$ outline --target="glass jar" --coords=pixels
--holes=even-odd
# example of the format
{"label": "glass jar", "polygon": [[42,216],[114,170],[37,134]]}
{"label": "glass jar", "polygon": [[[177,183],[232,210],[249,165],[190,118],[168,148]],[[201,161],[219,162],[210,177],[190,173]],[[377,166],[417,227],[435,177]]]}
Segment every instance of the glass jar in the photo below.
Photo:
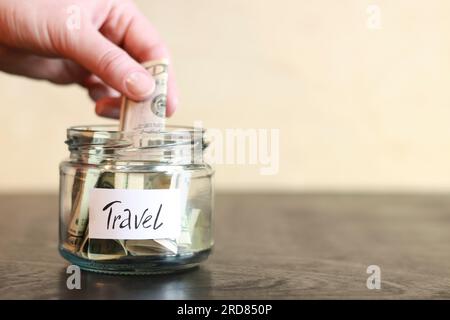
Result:
{"label": "glass jar", "polygon": [[70,158],[60,164],[60,200],[59,251],[65,259],[85,270],[116,274],[146,274],[171,272],[196,266],[207,258],[213,245],[212,225],[213,203],[213,169],[203,161],[203,152],[207,145],[203,137],[205,131],[186,127],[169,126],[162,132],[132,134],[118,131],[114,126],[69,127],[67,133]]}

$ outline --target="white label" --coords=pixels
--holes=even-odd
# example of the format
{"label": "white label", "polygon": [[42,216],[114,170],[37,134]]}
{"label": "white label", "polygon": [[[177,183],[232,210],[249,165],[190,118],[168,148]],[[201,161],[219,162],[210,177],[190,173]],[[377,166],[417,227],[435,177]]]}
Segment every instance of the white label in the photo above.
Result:
{"label": "white label", "polygon": [[95,188],[91,191],[89,205],[89,237],[95,239],[171,239],[179,237],[181,224],[180,210],[181,206],[180,201],[180,190],[174,189],[160,189],[146,190],[124,189],[107,189]]}

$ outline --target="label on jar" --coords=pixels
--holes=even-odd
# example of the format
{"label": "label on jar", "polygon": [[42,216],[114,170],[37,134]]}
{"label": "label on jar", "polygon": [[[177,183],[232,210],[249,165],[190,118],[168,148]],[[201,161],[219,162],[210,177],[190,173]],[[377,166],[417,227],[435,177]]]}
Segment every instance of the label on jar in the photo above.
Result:
{"label": "label on jar", "polygon": [[180,190],[176,189],[159,189],[147,190],[125,189],[109,189],[95,188],[90,192],[89,209],[89,237],[95,239],[171,239],[179,237],[181,224],[180,210],[181,206],[180,201]]}

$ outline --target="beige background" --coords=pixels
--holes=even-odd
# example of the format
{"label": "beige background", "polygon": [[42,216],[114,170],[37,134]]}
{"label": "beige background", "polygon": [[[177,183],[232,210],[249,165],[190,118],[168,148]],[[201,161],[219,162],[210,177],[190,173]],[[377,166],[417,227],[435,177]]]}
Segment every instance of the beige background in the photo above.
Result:
{"label": "beige background", "polygon": [[[319,190],[324,189],[407,190],[450,190],[450,2],[446,0],[416,1],[313,0],[307,1],[275,0],[140,0],[138,4],[161,32],[172,50],[181,94],[181,107],[170,122],[190,125],[195,120],[202,120],[207,127],[226,128],[277,128],[281,130],[279,175],[261,176],[256,166],[217,166],[217,188],[222,189],[258,189]],[[92,104],[83,90],[75,87],[62,87],[12,76],[0,74],[0,88],[2,96],[0,136],[0,192],[56,190],[58,182],[58,162],[68,155],[64,145],[66,127],[78,124],[104,123],[108,121],[94,116]],[[367,7],[371,3],[381,8],[381,30],[367,28]]]}

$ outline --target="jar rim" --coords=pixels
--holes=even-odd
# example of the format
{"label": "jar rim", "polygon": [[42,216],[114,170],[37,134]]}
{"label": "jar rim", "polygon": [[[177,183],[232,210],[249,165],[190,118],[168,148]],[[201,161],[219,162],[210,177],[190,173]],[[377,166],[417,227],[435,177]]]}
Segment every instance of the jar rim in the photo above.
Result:
{"label": "jar rim", "polygon": [[[94,132],[117,133],[125,133],[125,131],[118,130],[118,125],[112,124],[101,124],[97,125],[80,125],[72,126],[67,129],[68,134],[73,131],[74,132]],[[199,128],[203,132],[205,131],[204,129],[191,126],[175,125],[166,125],[164,129],[160,132],[140,131],[146,134],[163,134],[172,132],[176,131],[180,132],[181,131],[190,132],[199,131]]]}
{"label": "jar rim", "polygon": [[154,132],[142,130],[127,132],[119,130],[118,125],[102,124],[104,125],[94,125],[74,126],[67,128],[67,138],[66,142],[73,157],[84,159],[90,159],[106,157],[112,158],[147,159],[163,158],[169,160],[190,159],[193,153],[198,159],[200,153],[210,144],[204,140],[205,129],[198,127],[175,125],[166,126],[164,130],[158,132]]}

